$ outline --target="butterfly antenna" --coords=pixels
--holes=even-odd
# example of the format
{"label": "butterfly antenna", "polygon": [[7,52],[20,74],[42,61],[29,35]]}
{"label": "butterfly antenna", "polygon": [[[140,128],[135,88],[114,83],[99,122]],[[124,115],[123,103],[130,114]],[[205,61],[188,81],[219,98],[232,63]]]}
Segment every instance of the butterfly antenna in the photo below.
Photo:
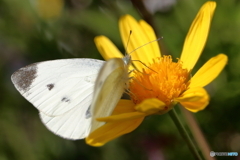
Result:
{"label": "butterfly antenna", "polygon": [[157,39],[144,44],[143,45],[138,47],[129,53],[129,55],[136,51],[137,50],[153,42],[158,41],[164,38],[162,37],[161,37]]}
{"label": "butterfly antenna", "polygon": [[132,30],[130,30],[130,31],[127,43],[125,53],[125,57],[127,54],[127,49],[130,41],[131,33],[132,35]]}

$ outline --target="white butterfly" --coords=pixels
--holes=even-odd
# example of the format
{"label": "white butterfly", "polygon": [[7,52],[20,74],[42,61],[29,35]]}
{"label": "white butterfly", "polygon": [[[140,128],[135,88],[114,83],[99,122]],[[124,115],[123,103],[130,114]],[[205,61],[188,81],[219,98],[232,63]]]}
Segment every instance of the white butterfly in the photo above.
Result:
{"label": "white butterfly", "polygon": [[110,115],[123,93],[128,79],[128,64],[130,63],[131,57],[126,55],[123,59],[119,58],[115,58],[108,60],[105,64],[104,61],[89,59],[68,59],[48,61],[36,63],[27,66],[20,69],[13,74],[11,78],[13,83],[18,91],[39,110],[41,119],[48,129],[60,136],[69,139],[81,139],[86,137],[93,131],[105,123],[101,122],[97,122],[95,119],[99,117],[105,117]]}

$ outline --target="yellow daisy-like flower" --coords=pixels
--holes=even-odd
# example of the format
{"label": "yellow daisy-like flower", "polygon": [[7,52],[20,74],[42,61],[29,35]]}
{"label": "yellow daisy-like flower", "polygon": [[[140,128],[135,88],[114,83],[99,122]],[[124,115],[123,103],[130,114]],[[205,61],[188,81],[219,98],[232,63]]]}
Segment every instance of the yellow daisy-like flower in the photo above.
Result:
{"label": "yellow daisy-like flower", "polygon": [[42,18],[46,20],[58,18],[60,15],[64,7],[64,0],[37,0],[35,3],[38,15]]}
{"label": "yellow daisy-like flower", "polygon": [[[197,61],[204,47],[208,34],[212,17],[216,6],[216,2],[208,1],[201,8],[193,22],[186,37],[182,53],[180,58],[177,62],[173,62],[171,56],[161,56],[160,50],[157,42],[151,43],[137,50],[131,54],[133,60],[138,60],[146,64],[148,67],[136,61],[133,61],[134,66],[138,69],[130,76],[132,77],[129,83],[129,88],[131,100],[120,100],[113,112],[111,116],[107,117],[99,118],[97,120],[106,122],[106,124],[92,132],[86,139],[86,141],[89,145],[96,146],[101,146],[113,139],[130,132],[137,128],[146,116],[154,114],[163,114],[171,110],[173,106],[179,103],[184,107],[192,112],[196,112],[205,108],[209,102],[209,96],[207,92],[203,87],[205,86],[215,79],[223,69],[227,62],[227,56],[223,54],[220,54],[212,58],[201,67],[193,77],[191,77],[191,72]],[[129,51],[133,50],[142,45],[150,41],[157,39],[153,30],[149,24],[142,20],[138,22],[132,17],[129,14],[121,18],[119,22],[120,30],[123,42],[126,46],[130,30],[133,31],[128,47]],[[105,60],[112,58],[122,58],[123,56],[120,52],[109,39],[103,36],[99,36],[95,38],[96,46]]]}

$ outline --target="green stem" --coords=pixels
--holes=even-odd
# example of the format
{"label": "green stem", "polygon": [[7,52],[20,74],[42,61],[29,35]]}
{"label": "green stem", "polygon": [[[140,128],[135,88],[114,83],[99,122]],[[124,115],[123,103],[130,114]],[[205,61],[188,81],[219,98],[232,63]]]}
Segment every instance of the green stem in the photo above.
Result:
{"label": "green stem", "polygon": [[179,131],[181,135],[186,142],[189,148],[196,160],[202,160],[202,159],[198,151],[196,146],[194,144],[188,133],[185,129],[177,115],[176,111],[174,109],[173,107],[173,109],[169,111],[169,114]]}

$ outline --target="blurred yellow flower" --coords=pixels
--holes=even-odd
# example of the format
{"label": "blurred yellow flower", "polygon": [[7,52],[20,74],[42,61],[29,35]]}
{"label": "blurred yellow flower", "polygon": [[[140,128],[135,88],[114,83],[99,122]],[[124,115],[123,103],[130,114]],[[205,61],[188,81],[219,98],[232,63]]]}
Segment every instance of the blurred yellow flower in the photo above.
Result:
{"label": "blurred yellow flower", "polygon": [[50,19],[58,18],[61,14],[64,6],[64,0],[37,0],[35,5],[37,10],[38,15],[43,19],[47,20]]}
{"label": "blurred yellow flower", "polygon": [[[179,103],[184,107],[192,112],[196,112],[205,108],[209,102],[209,96],[207,92],[203,87],[205,86],[215,79],[223,69],[227,62],[227,56],[223,54],[220,54],[212,58],[201,67],[193,77],[191,77],[191,72],[197,61],[204,47],[208,34],[212,17],[216,6],[216,2],[208,1],[201,8],[193,22],[186,37],[181,56],[177,62],[173,62],[171,56],[161,56],[160,50],[157,42],[151,43],[135,51],[132,55],[132,60],[139,60],[146,64],[148,67],[145,66],[138,62],[133,61],[134,66],[138,69],[130,76],[132,77],[129,83],[129,93],[131,97],[131,100],[120,100],[111,116],[107,117],[99,118],[97,120],[106,122],[106,124],[92,132],[86,139],[86,141],[89,145],[96,146],[101,146],[115,138],[132,131],[138,127],[146,116],[154,114],[163,114],[171,110],[173,106]],[[141,19],[138,23],[131,15],[126,15],[120,19],[119,24],[122,40],[126,46],[129,35],[129,30],[133,31],[128,47],[130,51],[150,41],[157,39],[151,26]],[[103,57],[107,60],[111,58],[124,57],[109,39],[103,36],[99,36],[95,38],[96,46]]]}

